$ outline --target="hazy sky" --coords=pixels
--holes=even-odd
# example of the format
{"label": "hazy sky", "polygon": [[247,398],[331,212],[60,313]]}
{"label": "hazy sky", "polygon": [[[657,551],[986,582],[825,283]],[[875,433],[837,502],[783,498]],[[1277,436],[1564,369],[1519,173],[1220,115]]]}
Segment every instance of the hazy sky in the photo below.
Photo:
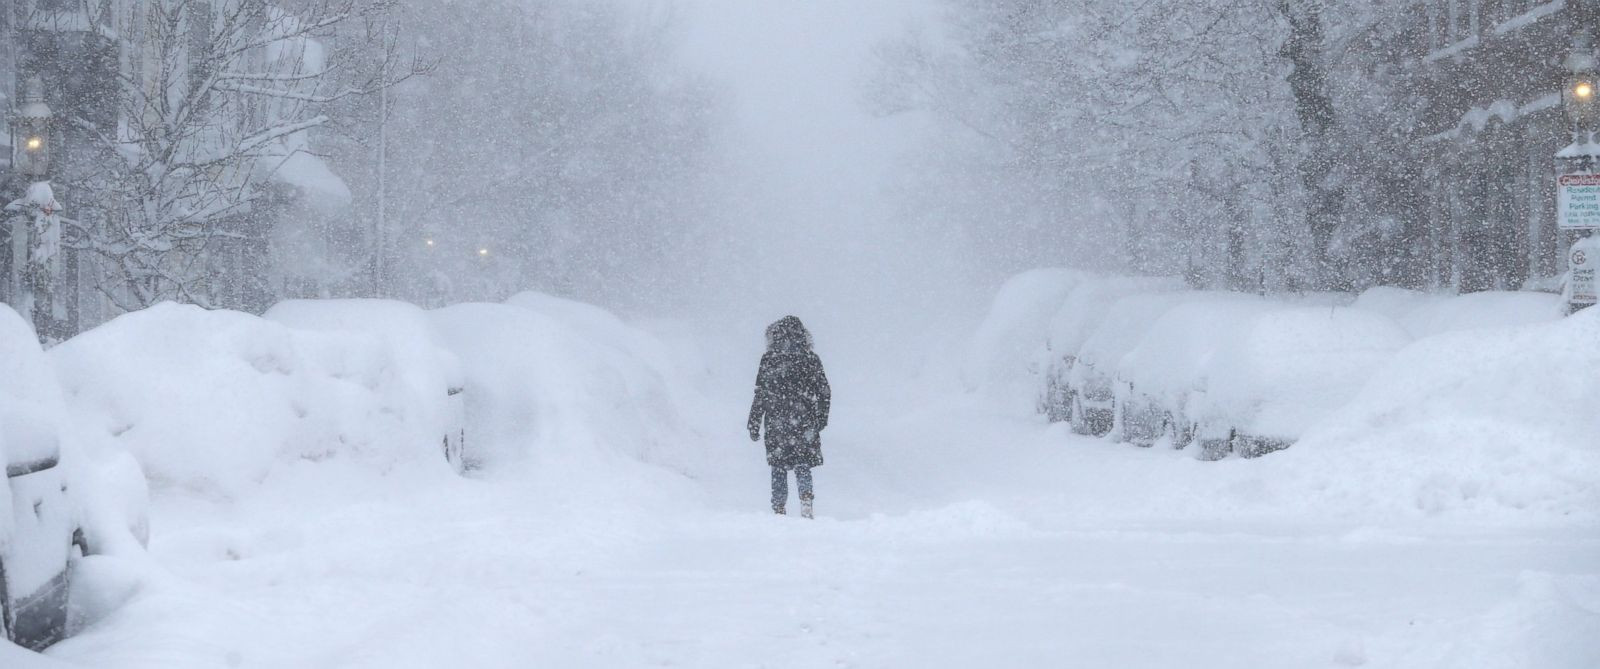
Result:
{"label": "hazy sky", "polygon": [[733,122],[724,138],[726,148],[720,220],[724,230],[717,270],[729,301],[847,321],[859,327],[865,319],[896,319],[929,313],[927,302],[950,299],[948,287],[937,285],[955,279],[945,268],[959,251],[951,240],[935,239],[895,215],[896,202],[885,190],[887,172],[898,166],[926,128],[918,117],[873,118],[860,104],[863,81],[873,69],[872,45],[902,34],[910,21],[928,20],[939,4],[930,0],[680,0],[686,62],[724,85]]}

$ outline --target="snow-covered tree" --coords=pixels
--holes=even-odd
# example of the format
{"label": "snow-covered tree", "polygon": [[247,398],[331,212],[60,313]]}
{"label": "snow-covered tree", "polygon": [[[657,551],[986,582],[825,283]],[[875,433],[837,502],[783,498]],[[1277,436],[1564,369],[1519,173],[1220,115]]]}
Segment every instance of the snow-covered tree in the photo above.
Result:
{"label": "snow-covered tree", "polygon": [[77,193],[85,247],[97,257],[99,291],[118,309],[135,309],[163,299],[240,306],[272,299],[267,287],[236,285],[263,280],[262,264],[271,262],[266,245],[290,195],[281,185],[340,193],[344,186],[313,157],[309,133],[331,121],[325,106],[344,98],[383,89],[414,73],[410,68],[382,68],[382,75],[355,82],[337,79],[319,37],[387,7],[385,0],[314,0],[289,4],[255,0],[146,0],[108,9],[121,54],[115,127],[89,127],[104,157]]}
{"label": "snow-covered tree", "polygon": [[335,166],[351,179],[362,228],[370,242],[373,285],[380,293],[425,302],[502,297],[517,290],[539,289],[622,303],[645,301],[663,291],[649,290],[683,246],[694,223],[712,143],[714,96],[710,88],[675,65],[673,15],[643,13],[630,4],[573,0],[463,0],[455,3],[401,2],[391,20],[408,28],[417,48],[437,59],[436,69],[388,92],[345,102],[354,112],[343,117],[330,144]]}

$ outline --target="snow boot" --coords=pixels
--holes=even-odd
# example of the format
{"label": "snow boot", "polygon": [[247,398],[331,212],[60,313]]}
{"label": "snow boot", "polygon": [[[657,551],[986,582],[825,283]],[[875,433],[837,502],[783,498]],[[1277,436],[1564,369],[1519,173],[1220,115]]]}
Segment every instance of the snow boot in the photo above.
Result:
{"label": "snow boot", "polygon": [[808,519],[814,519],[814,509],[812,500],[806,499],[808,500],[802,500],[802,506],[801,517]]}
{"label": "snow boot", "polygon": [[786,515],[786,508],[780,505],[778,506],[774,506],[773,510],[776,515]]}

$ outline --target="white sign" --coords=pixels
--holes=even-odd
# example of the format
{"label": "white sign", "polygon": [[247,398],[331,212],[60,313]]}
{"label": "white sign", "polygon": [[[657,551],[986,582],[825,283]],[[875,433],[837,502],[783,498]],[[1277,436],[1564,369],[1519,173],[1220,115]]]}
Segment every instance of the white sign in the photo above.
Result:
{"label": "white sign", "polygon": [[1557,177],[1558,227],[1565,230],[1600,229],[1600,174],[1565,174]]}
{"label": "white sign", "polygon": [[1568,302],[1573,305],[1590,305],[1600,302],[1600,293],[1597,294],[1596,271],[1600,266],[1600,237],[1592,237],[1575,242],[1569,251]]}

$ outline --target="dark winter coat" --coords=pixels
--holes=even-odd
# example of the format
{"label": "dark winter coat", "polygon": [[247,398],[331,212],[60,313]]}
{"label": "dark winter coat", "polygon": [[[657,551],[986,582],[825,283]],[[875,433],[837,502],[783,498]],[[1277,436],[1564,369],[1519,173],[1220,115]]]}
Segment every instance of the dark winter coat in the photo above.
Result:
{"label": "dark winter coat", "polygon": [[819,434],[827,426],[831,401],[831,390],[820,359],[811,349],[810,336],[797,317],[789,316],[773,324],[767,331],[768,350],[761,359],[748,425],[752,440],[758,439],[764,429],[767,459],[770,466],[791,469],[797,466],[817,467],[823,464]]}

